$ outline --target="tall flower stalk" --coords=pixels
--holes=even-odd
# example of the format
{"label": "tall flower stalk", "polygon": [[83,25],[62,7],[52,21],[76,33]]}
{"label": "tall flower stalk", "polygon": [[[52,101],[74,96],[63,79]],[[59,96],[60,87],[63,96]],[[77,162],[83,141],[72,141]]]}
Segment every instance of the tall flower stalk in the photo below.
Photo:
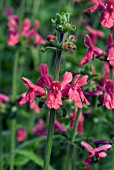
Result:
{"label": "tall flower stalk", "polygon": [[[44,163],[43,170],[48,170],[49,165],[50,161],[50,157],[52,148],[53,134],[54,126],[54,122],[55,118],[56,110],[52,109],[50,109],[50,114],[49,125],[48,130],[47,141],[45,153]],[[57,51],[56,54],[55,68],[54,75],[54,80],[58,80],[59,78],[60,65],[61,59],[61,55],[62,51]],[[60,44],[63,40],[63,38],[64,34],[60,34]]]}
{"label": "tall flower stalk", "polygon": [[[11,145],[10,152],[11,153],[10,160],[10,170],[14,170],[14,164],[15,156],[14,152],[15,146],[16,132],[16,118],[12,118],[11,123],[11,142],[10,140]],[[12,83],[12,101],[14,102],[16,98],[17,92],[17,75],[18,63],[19,55],[19,51],[16,51],[15,57],[14,60],[13,70]]]}

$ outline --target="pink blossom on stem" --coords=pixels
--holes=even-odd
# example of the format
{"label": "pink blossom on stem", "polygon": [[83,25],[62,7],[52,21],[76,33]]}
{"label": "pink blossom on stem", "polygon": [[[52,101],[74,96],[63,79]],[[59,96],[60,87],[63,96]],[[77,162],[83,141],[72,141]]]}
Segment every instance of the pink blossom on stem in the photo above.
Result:
{"label": "pink blossom on stem", "polygon": [[[77,131],[81,134],[84,132],[83,125],[84,118],[82,112],[78,113],[80,114],[79,117],[77,128]],[[73,128],[74,126],[75,119],[77,115],[77,109],[74,109],[76,110],[72,113],[70,115],[71,122],[70,123],[70,127]]]}
{"label": "pink blossom on stem", "polygon": [[16,131],[16,138],[18,142],[22,142],[26,137],[26,129],[24,128],[18,128]]}
{"label": "pink blossom on stem", "polygon": [[102,26],[105,27],[109,28],[113,27],[114,23],[114,1],[112,0],[98,0],[98,3],[95,3],[95,5],[91,7],[86,9],[86,10],[83,11],[86,12],[90,12],[88,11],[93,12],[94,12],[98,9],[101,8],[103,10],[101,14],[100,19]]}
{"label": "pink blossom on stem", "polygon": [[25,86],[29,88],[29,89],[26,94],[25,97],[23,97],[19,103],[20,105],[24,104],[28,102],[33,102],[36,95],[44,96],[43,95],[45,94],[45,90],[39,86],[38,85],[34,85],[29,79],[22,77],[22,79],[24,82]]}
{"label": "pink blossom on stem", "polygon": [[91,39],[93,44],[95,44],[97,41],[97,37],[103,37],[104,33],[101,31],[100,30],[96,30],[92,28],[88,25],[87,24],[86,28],[89,32],[90,34],[89,35]]}
{"label": "pink blossom on stem", "polygon": [[66,132],[67,131],[66,127],[62,125],[59,121],[55,119],[54,126],[54,132],[58,129],[62,132]]}
{"label": "pink blossom on stem", "polygon": [[15,15],[12,15],[8,17],[8,28],[9,26],[8,33],[8,42],[7,40],[8,45],[13,46],[17,44],[19,40],[18,27],[18,25],[19,17]]}
{"label": "pink blossom on stem", "polygon": [[108,80],[105,85],[105,88],[106,92],[104,94],[103,101],[103,105],[104,105],[109,109],[114,109],[114,81],[110,80]]}
{"label": "pink blossom on stem", "polygon": [[[36,103],[34,99],[33,102],[29,102],[29,105],[31,109],[33,109],[36,113],[40,113],[40,109]],[[26,94],[26,92],[22,94],[16,99],[18,103],[24,98],[25,98]]]}
{"label": "pink blossom on stem", "polygon": [[34,128],[33,129],[32,133],[35,134],[39,135],[40,136],[45,136],[47,133],[47,129],[43,120],[44,119],[39,119],[41,120],[38,120]]}
{"label": "pink blossom on stem", "polygon": [[108,54],[107,59],[112,67],[114,67],[114,43],[113,36],[111,33],[108,38],[108,45],[106,46],[107,52]]}
{"label": "pink blossom on stem", "polygon": [[84,165],[85,169],[87,169],[92,161],[92,157],[96,157],[96,159],[98,162],[100,158],[103,158],[107,156],[106,152],[110,149],[111,149],[112,146],[109,144],[105,144],[101,146],[94,148],[86,142],[84,141],[82,141],[81,144],[87,151],[88,153],[89,151],[89,153],[88,157],[84,160]]}
{"label": "pink blossom on stem", "polygon": [[79,74],[75,76],[73,81],[68,92],[69,99],[70,101],[74,101],[76,105],[78,108],[82,108],[82,102],[85,102],[88,106],[90,103],[89,102],[84,95],[83,90],[82,92],[81,86],[84,86],[87,82],[88,76],[83,76],[82,78],[80,74]]}
{"label": "pink blossom on stem", "polygon": [[8,102],[9,101],[9,97],[1,93],[0,94],[0,106],[1,106],[3,102]]}
{"label": "pink blossom on stem", "polygon": [[84,39],[84,43],[87,48],[88,49],[86,54],[82,60],[81,59],[80,65],[86,64],[88,61],[92,61],[94,58],[94,56],[96,53],[97,57],[100,57],[103,53],[104,52],[100,49],[94,46],[90,37],[88,37],[90,36],[86,34]]}
{"label": "pink blossom on stem", "polygon": [[64,90],[64,95],[67,95],[68,91],[66,90],[65,90],[69,85],[70,81],[71,83],[72,78],[72,74],[69,72],[65,72],[63,76],[62,77],[62,82],[60,83],[57,81],[53,81],[50,86],[50,90],[49,90],[47,95],[46,102],[47,106],[51,109],[52,108],[57,109],[61,106],[59,105],[62,105],[62,98],[63,92]]}
{"label": "pink blossom on stem", "polygon": [[37,19],[34,24],[34,28],[32,29],[30,29],[31,24],[29,19],[27,19],[23,21],[22,32],[22,34],[28,38],[28,40],[32,40],[31,39],[33,36],[34,46],[41,45],[42,45],[46,42],[45,41],[37,32],[37,30],[39,26],[39,22]]}

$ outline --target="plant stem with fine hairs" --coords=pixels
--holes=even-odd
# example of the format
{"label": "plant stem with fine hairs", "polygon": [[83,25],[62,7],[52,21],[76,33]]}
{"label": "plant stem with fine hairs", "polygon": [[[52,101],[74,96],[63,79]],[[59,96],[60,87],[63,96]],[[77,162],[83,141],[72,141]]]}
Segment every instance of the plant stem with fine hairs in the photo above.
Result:
{"label": "plant stem with fine hairs", "polygon": [[[49,165],[50,161],[50,157],[52,148],[53,134],[54,125],[54,121],[56,110],[52,109],[50,109],[50,113],[49,126],[48,130],[47,141],[45,153],[44,164],[43,170],[48,170]],[[54,79],[56,82],[59,78],[60,64],[61,59],[61,55],[62,51],[57,51],[56,54],[55,68],[54,75]],[[63,38],[64,35],[62,34],[60,34],[60,43],[62,42]]]}

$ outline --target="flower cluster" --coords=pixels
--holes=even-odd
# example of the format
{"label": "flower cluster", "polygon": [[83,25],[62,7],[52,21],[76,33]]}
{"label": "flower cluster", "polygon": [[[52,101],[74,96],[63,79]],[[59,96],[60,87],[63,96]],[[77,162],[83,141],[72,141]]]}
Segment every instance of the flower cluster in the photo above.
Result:
{"label": "flower cluster", "polygon": [[102,9],[102,12],[100,18],[101,23],[103,27],[105,27],[109,28],[113,27],[114,23],[114,1],[112,0],[102,0],[102,1],[100,0],[96,2],[95,5],[83,11],[86,12],[90,12],[88,11],[94,12],[98,9],[100,9],[98,8]]}
{"label": "flower cluster", "polygon": [[[26,86],[29,88],[26,94],[19,102],[20,105],[24,104],[28,102],[32,103],[34,100],[35,96],[44,97],[46,98],[45,102],[48,107],[48,108],[53,109],[51,108],[58,109],[62,104],[62,97],[66,97],[67,98],[71,101],[74,101],[77,107],[82,108],[82,102],[84,102],[88,105],[90,104],[88,100],[86,98],[81,87],[85,85],[87,82],[88,76],[82,76],[79,74],[74,77],[73,82],[72,80],[72,73],[66,71],[62,77],[62,79],[61,83],[57,81],[52,81],[52,77],[48,75],[48,69],[46,64],[40,64],[39,68],[38,69],[41,75],[42,76],[38,79],[36,84],[34,84],[28,79],[23,77],[22,79],[24,82],[25,86]],[[71,80],[72,82],[70,85]],[[47,87],[47,91],[46,89]]]}
{"label": "flower cluster", "polygon": [[33,43],[36,48],[37,45],[41,45],[45,43],[45,41],[37,32],[37,30],[39,26],[39,21],[37,20],[35,21],[34,26],[32,29],[30,29],[31,25],[31,23],[29,19],[25,19],[22,23],[21,29],[20,26],[21,22],[19,16],[11,14],[13,13],[13,10],[11,11],[7,13],[8,19],[8,42],[7,40],[8,45],[13,46],[17,44],[22,36],[25,37],[26,37],[26,43],[29,44],[32,42],[32,45]]}

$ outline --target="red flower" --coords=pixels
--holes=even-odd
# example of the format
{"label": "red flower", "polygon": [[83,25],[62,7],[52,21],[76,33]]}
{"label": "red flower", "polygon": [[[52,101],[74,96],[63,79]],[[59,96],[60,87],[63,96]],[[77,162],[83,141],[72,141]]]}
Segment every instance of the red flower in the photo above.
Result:
{"label": "red flower", "polygon": [[98,58],[99,57],[102,55],[103,51],[100,49],[94,46],[90,37],[88,37],[90,36],[86,34],[85,38],[84,39],[84,43],[87,48],[88,49],[86,54],[82,60],[81,59],[80,65],[86,64],[88,61],[92,61],[94,59],[94,55],[96,54]]}

